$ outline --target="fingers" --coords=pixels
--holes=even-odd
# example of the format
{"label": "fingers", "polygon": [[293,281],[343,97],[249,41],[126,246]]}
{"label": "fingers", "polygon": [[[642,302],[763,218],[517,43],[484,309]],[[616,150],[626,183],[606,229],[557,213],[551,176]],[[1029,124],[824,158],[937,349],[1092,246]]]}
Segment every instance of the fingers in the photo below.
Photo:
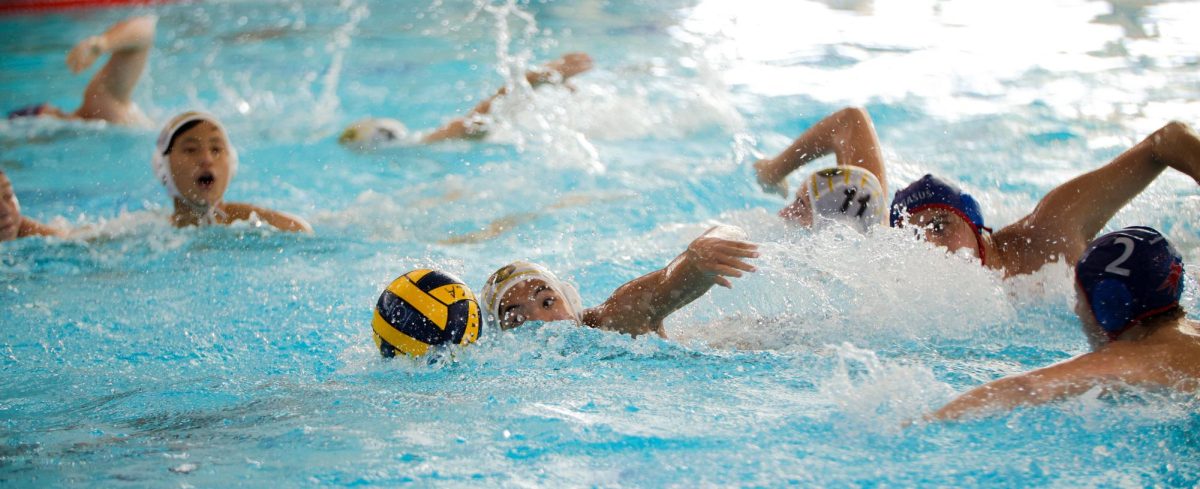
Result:
{"label": "fingers", "polygon": [[726,257],[721,257],[717,259],[719,264],[747,272],[755,272],[757,268],[739,259]]}
{"label": "fingers", "polygon": [[713,250],[723,255],[746,258],[757,258],[759,255],[757,251],[757,246],[749,243],[735,242],[743,244],[745,246],[738,246],[733,244],[729,244],[715,247]]}
{"label": "fingers", "polygon": [[718,275],[719,276],[715,276],[714,281],[717,285],[727,288],[732,289],[732,283],[727,279],[723,277]]}
{"label": "fingers", "polygon": [[701,270],[721,276],[725,276],[738,278],[742,277],[743,272],[731,266],[718,263],[703,263],[698,265]]}

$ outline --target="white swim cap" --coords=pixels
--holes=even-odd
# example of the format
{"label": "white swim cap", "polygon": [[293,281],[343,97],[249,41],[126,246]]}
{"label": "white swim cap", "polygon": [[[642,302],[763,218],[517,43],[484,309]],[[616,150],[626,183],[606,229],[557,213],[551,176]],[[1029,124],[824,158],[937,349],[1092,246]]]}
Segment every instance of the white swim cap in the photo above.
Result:
{"label": "white swim cap", "polygon": [[235,176],[238,168],[238,155],[236,150],[230,142],[228,133],[214,115],[198,111],[188,111],[176,116],[165,125],[159,135],[156,142],[156,149],[151,161],[152,168],[155,176],[165,188],[170,197],[186,200],[178,190],[170,173],[170,166],[166,152],[171,141],[182,126],[192,122],[201,121],[209,122],[217,127],[224,138],[229,156],[229,175],[230,181]]}
{"label": "white swim cap", "polygon": [[499,329],[500,323],[500,302],[507,292],[517,285],[527,280],[538,279],[544,282],[562,297],[575,322],[581,324],[583,310],[581,297],[576,288],[570,284],[561,280],[546,268],[540,265],[523,261],[516,261],[499,269],[489,277],[482,292],[481,298],[486,320],[491,327]]}
{"label": "white swim cap", "polygon": [[881,185],[875,175],[864,168],[853,166],[837,166],[815,172],[805,184],[802,191],[806,193],[813,211],[813,225],[818,226],[834,221],[842,222],[865,233],[872,226],[882,223],[886,197]]}
{"label": "white swim cap", "polygon": [[375,148],[382,145],[397,144],[409,142],[409,133],[407,128],[398,120],[387,118],[366,118],[354,122],[343,131],[338,140],[339,144],[358,150],[366,150]]}

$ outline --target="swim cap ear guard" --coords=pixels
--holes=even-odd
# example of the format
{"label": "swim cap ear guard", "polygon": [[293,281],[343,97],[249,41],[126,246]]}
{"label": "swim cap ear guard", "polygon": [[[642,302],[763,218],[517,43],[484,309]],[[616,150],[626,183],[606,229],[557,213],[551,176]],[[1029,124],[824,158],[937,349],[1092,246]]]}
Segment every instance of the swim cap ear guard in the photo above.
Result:
{"label": "swim cap ear guard", "polygon": [[972,196],[962,191],[959,187],[927,173],[925,176],[901,190],[897,191],[893,199],[889,220],[892,227],[901,227],[905,217],[930,208],[939,208],[947,210],[959,216],[970,226],[976,238],[981,261],[986,263],[982,234],[983,231],[991,232],[991,228],[985,226],[980,206]]}
{"label": "swim cap ear guard", "polygon": [[230,181],[236,175],[239,162],[237,150],[230,142],[228,132],[214,115],[198,111],[188,111],[176,116],[163,127],[156,141],[156,148],[151,161],[152,169],[156,178],[165,188],[170,197],[185,200],[177,188],[170,172],[169,157],[166,153],[171,141],[177,134],[183,126],[193,122],[206,121],[216,126],[224,137],[229,157],[229,175]]}
{"label": "swim cap ear guard", "polygon": [[1134,226],[1104,235],[1092,242],[1076,265],[1076,279],[1088,302],[1088,306],[1101,328],[1110,340],[1115,340],[1138,321],[1170,309],[1177,306],[1184,287],[1182,258],[1176,249],[1157,231],[1148,227]]}
{"label": "swim cap ear guard", "polygon": [[500,302],[507,292],[517,285],[525,281],[535,279],[542,280],[564,300],[568,309],[576,323],[581,323],[583,308],[580,294],[574,286],[561,280],[546,268],[540,265],[523,261],[516,261],[499,269],[488,278],[481,295],[485,318],[489,327],[500,330]]}

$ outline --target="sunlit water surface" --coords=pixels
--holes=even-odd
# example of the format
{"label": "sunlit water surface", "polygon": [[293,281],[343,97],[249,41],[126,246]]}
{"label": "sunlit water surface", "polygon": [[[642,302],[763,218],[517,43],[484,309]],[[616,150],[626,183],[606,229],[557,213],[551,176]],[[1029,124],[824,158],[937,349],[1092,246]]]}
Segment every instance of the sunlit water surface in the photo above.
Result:
{"label": "sunlit water surface", "polygon": [[[157,47],[135,99],[155,122],[195,107],[220,115],[241,152],[243,166],[227,197],[301,214],[314,223],[314,236],[287,235],[251,226],[176,230],[166,224],[169,203],[148,169],[156,129],[36,121],[0,122],[0,160],[30,217],[83,229],[73,238],[0,243],[0,480],[7,486],[580,486],[804,485],[809,486],[1192,486],[1200,477],[1200,423],[1195,396],[1134,391],[1112,399],[1093,393],[1063,403],[962,423],[901,426],[984,381],[1069,358],[1088,348],[1072,314],[1071,271],[1063,264],[1011,281],[885,228],[865,237],[838,228],[815,234],[786,227],[773,214],[785,201],[757,190],[749,164],[778,151],[819,118],[849,103],[869,108],[883,142],[893,188],[931,171],[956,180],[979,198],[993,227],[1019,219],[1052,187],[1101,164],[1172,118],[1200,124],[1200,4],[1192,2],[738,1],[503,3],[314,1],[203,3],[158,7]],[[370,346],[368,321],[376,295],[392,278],[414,267],[438,267],[459,275],[478,291],[489,272],[514,258],[541,261],[579,285],[587,304],[599,304],[617,285],[665,264],[715,221],[739,224],[762,244],[758,273],[711,293],[668,320],[669,340],[629,337],[554,324],[486,335],[480,345],[441,354],[438,362],[380,360]],[[88,77],[68,75],[62,59],[73,42],[126,15],[147,10],[88,10],[0,19],[0,109],[41,101],[74,108]],[[519,90],[497,108],[493,135],[485,141],[348,152],[334,141],[341,127],[364,115],[392,116],[414,129],[436,127],[538,62],[574,49],[590,52],[597,66],[568,89]],[[1157,226],[1200,270],[1200,196],[1191,180],[1169,170],[1110,224]],[[480,244],[444,243],[512,215],[512,231]],[[1198,316],[1196,273],[1189,273],[1184,303]]]}

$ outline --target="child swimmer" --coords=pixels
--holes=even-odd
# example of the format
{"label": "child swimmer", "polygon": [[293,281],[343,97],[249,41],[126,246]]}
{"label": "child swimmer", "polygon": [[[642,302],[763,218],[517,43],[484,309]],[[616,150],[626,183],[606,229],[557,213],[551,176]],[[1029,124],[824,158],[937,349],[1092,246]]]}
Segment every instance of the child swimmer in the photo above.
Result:
{"label": "child swimmer", "polygon": [[238,168],[238,154],[229,142],[227,132],[215,117],[201,112],[189,111],[176,116],[164,126],[156,142],[156,149],[151,162],[155,176],[162,184],[173,201],[174,210],[171,217],[172,224],[177,227],[216,224],[227,225],[235,222],[257,218],[280,230],[312,232],[310,225],[301,218],[285,213],[242,203],[224,202],[224,194]]}
{"label": "child swimmer", "polygon": [[502,267],[489,277],[483,289],[481,305],[490,326],[505,330],[516,328],[527,321],[553,321],[568,320],[580,325],[637,336],[648,333],[666,337],[663,320],[672,313],[705,294],[714,284],[732,288],[729,277],[741,277],[743,272],[754,272],[755,268],[744,261],[758,256],[756,245],[745,241],[745,234],[740,228],[723,225],[712,228],[690,243],[687,249],[666,267],[633,280],[620,287],[600,306],[584,309],[578,291],[544,267],[536,264],[520,261]]}
{"label": "child swimmer", "polygon": [[1103,236],[1092,242],[1076,265],[1076,313],[1092,348],[1090,352],[1042,369],[994,381],[965,393],[930,416],[935,419],[955,419],[975,414],[1049,402],[1082,394],[1096,387],[1111,389],[1126,386],[1167,388],[1185,392],[1200,390],[1200,323],[1188,319],[1179,301],[1184,287],[1182,258],[1176,249],[1156,230],[1145,227],[1130,227]]}
{"label": "child swimmer", "polygon": [[109,60],[91,79],[84,92],[81,106],[73,112],[68,113],[48,103],[35,104],[12,111],[8,114],[8,119],[43,116],[67,119],[102,120],[117,124],[149,125],[149,121],[132,101],[132,94],[145,68],[154,39],[157,19],[153,15],[132,18],[116,23],[101,35],[88,37],[76,44],[67,56],[67,64],[71,71],[76,74],[88,68],[103,54],[111,53]]}
{"label": "child swimmer", "polygon": [[[354,149],[371,149],[381,144],[400,143],[410,139],[409,131],[400,121],[388,118],[367,118],[355,122],[345,129],[339,138],[339,143]],[[488,133],[483,116],[490,113],[492,102],[508,93],[507,87],[502,87],[492,96],[476,105],[465,117],[457,118],[437,129],[419,137],[419,142],[424,144],[455,139],[481,139]],[[581,52],[565,54],[560,58],[546,64],[542,70],[529,70],[525,76],[526,82],[533,87],[549,83],[564,83],[569,79],[592,68],[593,62],[590,56]]]}

